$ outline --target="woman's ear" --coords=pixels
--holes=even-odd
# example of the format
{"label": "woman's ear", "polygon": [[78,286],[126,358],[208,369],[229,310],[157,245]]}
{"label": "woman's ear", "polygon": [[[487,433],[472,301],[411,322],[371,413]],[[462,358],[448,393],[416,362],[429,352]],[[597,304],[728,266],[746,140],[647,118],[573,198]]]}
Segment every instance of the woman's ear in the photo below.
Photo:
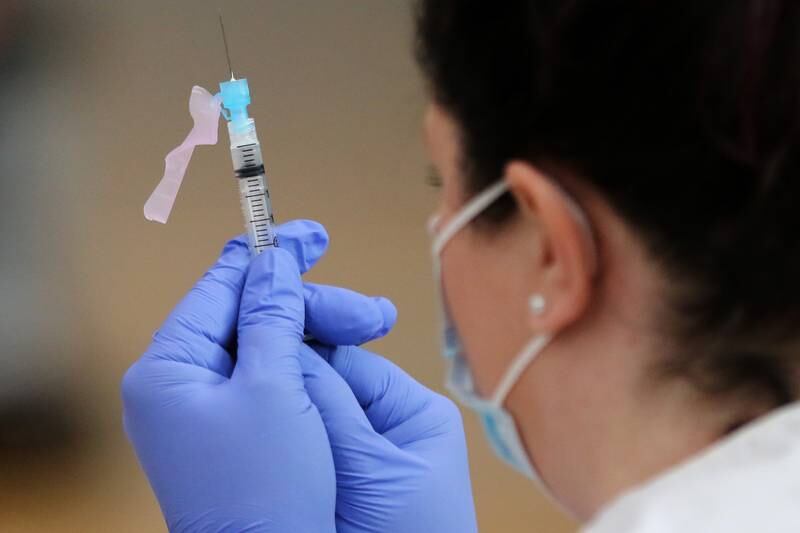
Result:
{"label": "woman's ear", "polygon": [[555,333],[567,327],[578,319],[586,310],[590,301],[594,277],[597,267],[597,252],[588,220],[579,206],[563,189],[535,166],[527,162],[515,161],[507,165],[505,177],[523,220],[528,220],[536,226],[539,251],[535,256],[538,264],[534,265],[537,274],[528,288],[530,326],[537,331]]}

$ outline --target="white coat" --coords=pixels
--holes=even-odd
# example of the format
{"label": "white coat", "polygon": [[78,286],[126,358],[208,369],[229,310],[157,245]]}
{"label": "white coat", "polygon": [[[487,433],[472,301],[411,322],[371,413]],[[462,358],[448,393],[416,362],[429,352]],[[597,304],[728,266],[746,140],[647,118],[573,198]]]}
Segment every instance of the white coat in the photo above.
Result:
{"label": "white coat", "polygon": [[779,409],[744,427],[696,456],[621,496],[598,514],[582,531],[590,533],[800,533],[800,402]]}

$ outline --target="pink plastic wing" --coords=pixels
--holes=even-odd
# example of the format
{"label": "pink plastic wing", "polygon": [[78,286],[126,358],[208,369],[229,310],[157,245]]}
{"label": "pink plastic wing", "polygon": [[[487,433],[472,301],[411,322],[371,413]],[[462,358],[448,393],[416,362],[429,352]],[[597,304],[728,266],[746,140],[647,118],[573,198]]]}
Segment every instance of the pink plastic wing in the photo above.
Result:
{"label": "pink plastic wing", "polygon": [[198,86],[193,86],[189,104],[190,113],[194,121],[193,127],[182,144],[169,152],[165,158],[165,169],[163,177],[145,204],[144,209],[144,216],[148,220],[166,223],[177,195],[195,147],[199,145],[213,145],[217,143],[220,111],[220,101],[203,88]]}

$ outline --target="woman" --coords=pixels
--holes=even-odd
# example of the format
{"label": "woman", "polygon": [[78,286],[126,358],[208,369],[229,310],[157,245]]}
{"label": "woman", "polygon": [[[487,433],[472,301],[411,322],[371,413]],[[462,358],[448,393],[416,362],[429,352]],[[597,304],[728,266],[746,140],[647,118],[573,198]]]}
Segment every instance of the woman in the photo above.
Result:
{"label": "woman", "polygon": [[[800,515],[793,497],[800,489],[800,409],[796,405],[800,366],[796,272],[800,264],[794,201],[800,191],[800,41],[800,3],[741,0],[730,2],[539,0],[493,3],[423,0],[418,9],[418,57],[433,94],[424,124],[432,162],[442,182],[441,207],[431,223],[435,270],[444,295],[445,355],[451,359],[448,383],[457,398],[480,413],[494,450],[513,467],[537,482],[590,531],[799,531]],[[462,429],[456,408],[383,359],[353,346],[386,333],[395,320],[392,304],[331,287],[303,285],[299,276],[325,252],[325,230],[310,222],[294,222],[280,228],[282,247],[262,254],[250,264],[242,242],[231,242],[218,263],[177,308],[123,381],[127,430],[172,529],[190,531],[470,531],[476,529]],[[304,328],[318,339],[313,349],[302,343]]]}

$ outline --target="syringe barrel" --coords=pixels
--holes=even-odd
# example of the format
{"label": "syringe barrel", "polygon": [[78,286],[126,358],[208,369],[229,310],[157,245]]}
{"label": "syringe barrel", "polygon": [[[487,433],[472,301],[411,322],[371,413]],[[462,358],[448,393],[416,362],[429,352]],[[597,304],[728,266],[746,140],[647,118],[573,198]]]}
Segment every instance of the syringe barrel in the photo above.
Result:
{"label": "syringe barrel", "polygon": [[274,231],[274,219],[272,212],[269,195],[269,191],[264,173],[255,176],[238,178],[240,199],[250,250],[253,255],[257,255],[269,247],[277,245],[277,237]]}
{"label": "syringe barrel", "polygon": [[252,254],[256,256],[268,247],[277,245],[277,239],[274,229],[274,221],[267,178],[265,173],[260,144],[257,137],[253,119],[248,119],[244,126],[236,125],[232,122],[227,123],[231,142],[231,154],[234,171],[239,187],[240,201],[250,248]]}

